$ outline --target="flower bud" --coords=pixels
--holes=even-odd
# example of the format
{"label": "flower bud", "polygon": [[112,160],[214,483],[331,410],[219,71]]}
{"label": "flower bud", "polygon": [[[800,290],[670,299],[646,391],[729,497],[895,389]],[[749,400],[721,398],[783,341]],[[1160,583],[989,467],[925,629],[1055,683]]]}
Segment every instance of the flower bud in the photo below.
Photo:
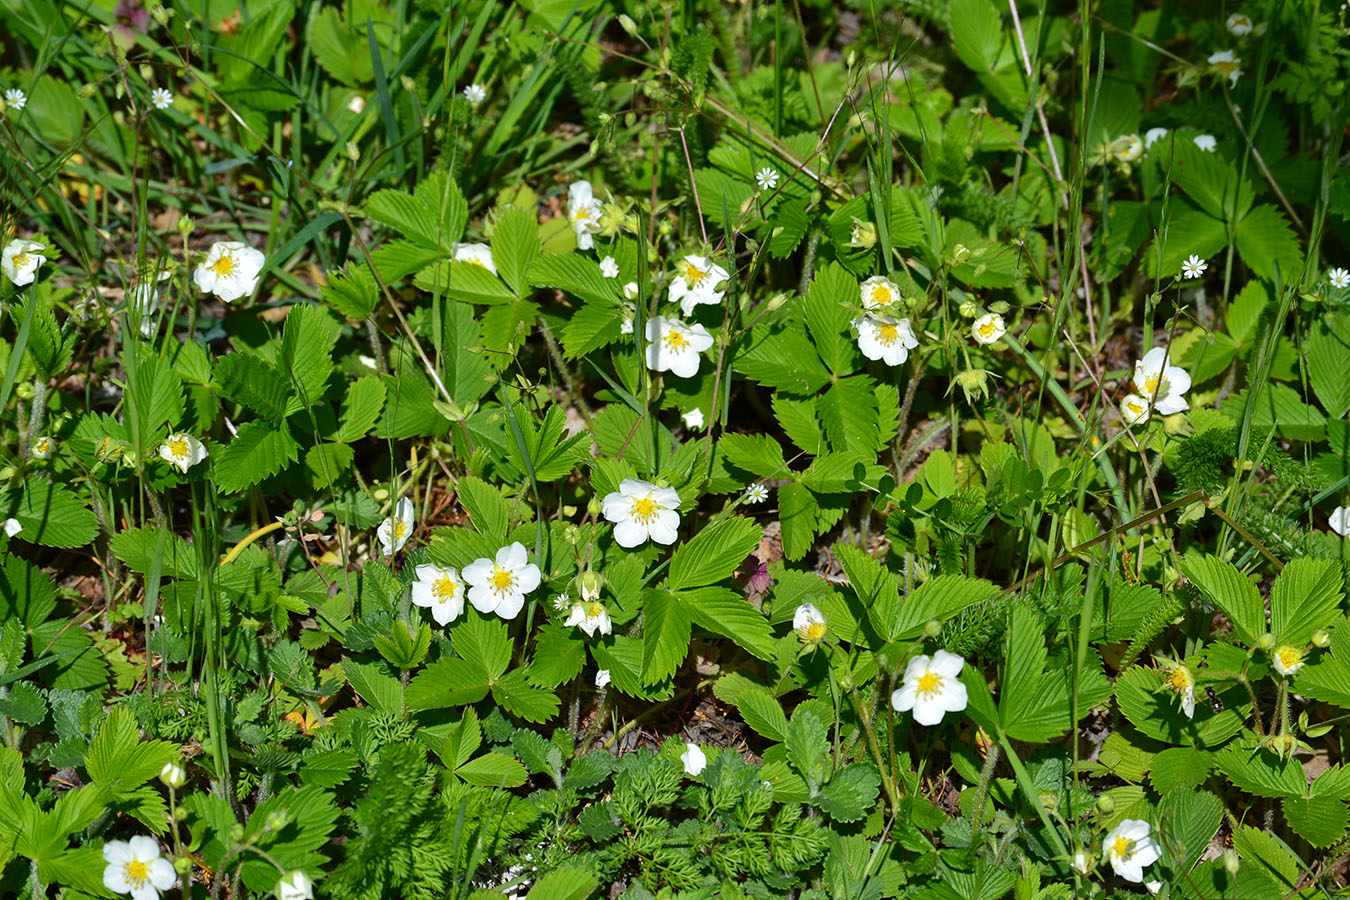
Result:
{"label": "flower bud", "polygon": [[404,75],[400,77],[400,82],[404,90],[412,94],[416,94],[416,83],[410,76]]}
{"label": "flower bud", "polygon": [[943,626],[941,621],[934,619],[928,621],[925,626],[924,632],[927,637],[931,638],[935,638],[941,633]]}
{"label": "flower bud", "polygon": [[169,762],[164,765],[159,774],[160,781],[168,787],[176,789],[183,787],[186,783],[186,774],[183,768],[175,762]]}
{"label": "flower bud", "polygon": [[595,496],[589,500],[587,507],[588,515],[597,516],[601,514],[603,507],[601,497]]}
{"label": "flower bud", "polygon": [[1329,646],[1330,640],[1330,634],[1324,629],[1318,629],[1312,634],[1311,641],[1314,646],[1324,649]]}
{"label": "flower bud", "polygon": [[855,684],[854,680],[850,674],[845,674],[840,677],[839,682],[840,688],[845,691],[850,691],[854,689]]}
{"label": "flower bud", "polygon": [[878,238],[877,229],[874,223],[870,221],[864,221],[854,218],[851,234],[851,245],[870,250],[876,243]]}
{"label": "flower bud", "polygon": [[778,310],[788,301],[789,297],[787,293],[780,292],[770,299],[766,305],[766,311],[771,312]]}
{"label": "flower bud", "polygon": [[637,37],[638,34],[636,22],[627,14],[620,14],[618,20],[621,27],[632,37]]}
{"label": "flower bud", "polygon": [[79,92],[79,99],[87,99],[95,94],[98,89],[98,85],[94,83],[89,83],[82,86]]}
{"label": "flower bud", "polygon": [[975,318],[979,313],[979,308],[973,301],[966,301],[960,304],[959,310],[960,315],[966,318]]}
{"label": "flower bud", "polygon": [[1275,638],[1273,634],[1268,631],[1260,636],[1258,642],[1258,646],[1260,649],[1268,651],[1274,648],[1275,644]]}
{"label": "flower bud", "polygon": [[1113,798],[1106,794],[1102,794],[1097,799],[1096,805],[1098,812],[1104,815],[1110,815],[1115,809],[1115,803]]}
{"label": "flower bud", "polygon": [[1230,876],[1236,876],[1240,867],[1239,855],[1235,849],[1230,847],[1225,850],[1223,854],[1223,861],[1224,867]]}
{"label": "flower bud", "polygon": [[193,220],[187,216],[180,216],[176,224],[177,229],[181,236],[186,240],[193,230],[194,226]]}
{"label": "flower bud", "polygon": [[181,878],[186,879],[192,875],[193,860],[187,856],[172,858],[172,864],[175,871]]}
{"label": "flower bud", "polygon": [[588,570],[579,577],[579,590],[583,602],[589,603],[599,599],[603,579],[596,573]]}
{"label": "flower bud", "polygon": [[265,829],[272,832],[281,831],[288,823],[290,818],[288,810],[280,809],[269,813],[265,821]]}
{"label": "flower bud", "polygon": [[354,141],[348,141],[345,148],[347,157],[353,162],[359,161],[360,157],[360,150]]}

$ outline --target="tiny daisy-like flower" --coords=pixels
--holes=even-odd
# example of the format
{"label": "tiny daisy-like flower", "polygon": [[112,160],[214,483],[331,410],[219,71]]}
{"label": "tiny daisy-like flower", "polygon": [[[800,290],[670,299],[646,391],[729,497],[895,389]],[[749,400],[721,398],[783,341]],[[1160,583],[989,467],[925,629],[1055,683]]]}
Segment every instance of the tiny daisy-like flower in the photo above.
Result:
{"label": "tiny daisy-like flower", "polygon": [[169,90],[162,88],[155,88],[151,94],[151,102],[155,109],[162,110],[169,108],[173,103],[173,95]]}
{"label": "tiny daisy-like flower", "polygon": [[109,841],[103,846],[102,854],[107,865],[103,874],[103,884],[110,891],[120,894],[128,894],[135,900],[156,900],[160,891],[168,890],[177,882],[177,876],[172,863],[161,855],[159,844],[152,838],[138,835],[127,841]]}
{"label": "tiny daisy-like flower", "polygon": [[570,184],[568,198],[568,216],[575,234],[578,248],[584,250],[594,249],[593,234],[600,228],[601,203],[593,194],[592,187],[588,181],[580,181]]}
{"label": "tiny daisy-like flower", "polygon": [[610,279],[617,278],[619,274],[619,268],[617,263],[613,256],[605,256],[600,263],[600,269],[603,276]]}
{"label": "tiny daisy-like flower", "polygon": [[765,485],[758,483],[754,483],[747,487],[744,495],[746,503],[753,504],[757,504],[767,499],[768,495],[768,490]]}
{"label": "tiny daisy-like flower", "polygon": [[682,419],[687,427],[691,429],[703,429],[705,422],[704,415],[701,409],[697,408],[682,414]]}
{"label": "tiny daisy-like flower", "polygon": [[906,361],[910,349],[916,348],[919,344],[908,319],[900,319],[890,316],[870,313],[853,320],[852,324],[858,331],[858,346],[868,359],[880,360],[891,366],[900,365]]}
{"label": "tiny daisy-like flower", "polygon": [[1327,274],[1327,279],[1332,286],[1339,289],[1343,289],[1350,286],[1350,272],[1343,268],[1338,267],[1330,270]]}
{"label": "tiny daisy-like flower", "polygon": [[769,167],[765,167],[758,170],[755,176],[756,182],[759,188],[766,191],[774,189],[779,181],[779,173],[775,170]]}
{"label": "tiny daisy-like flower", "polygon": [[891,698],[893,708],[899,712],[913,711],[914,720],[921,725],[930,726],[939,724],[947,712],[957,712],[965,709],[968,701],[967,688],[958,678],[965,664],[964,658],[939,649],[933,656],[919,655],[910,660],[905,671],[902,687],[894,691]]}
{"label": "tiny daisy-like flower", "polygon": [[35,241],[16,238],[6,245],[0,258],[0,268],[16,287],[25,287],[35,280],[38,269],[48,258],[40,251],[46,250],[45,245]]}
{"label": "tiny daisy-like flower", "polygon": [[1199,279],[1207,269],[1207,262],[1196,254],[1192,254],[1183,262],[1182,269],[1183,276],[1188,279]]}
{"label": "tiny daisy-like flower", "polygon": [[1006,327],[1003,319],[999,314],[989,313],[975,320],[971,329],[971,334],[974,340],[981,344],[992,344],[998,341],[1006,332]]}
{"label": "tiny daisy-like flower", "polygon": [[674,489],[655,485],[636,479],[623,479],[617,492],[607,493],[602,502],[602,512],[606,520],[614,524],[614,534],[617,544],[627,549],[639,546],[650,539],[664,545],[674,544],[678,536],[680,497]]}
{"label": "tiny daisy-like flower", "polygon": [[1165,687],[1179,697],[1182,710],[1188,718],[1194,718],[1195,704],[1195,678],[1187,666],[1178,664],[1172,667],[1165,678]]}
{"label": "tiny daisy-like flower", "polygon": [[1217,144],[1216,138],[1212,135],[1206,134],[1196,136],[1193,140],[1194,144],[1203,151],[1210,152],[1215,152]]}
{"label": "tiny daisy-like flower", "polygon": [[1160,859],[1160,851],[1150,834],[1150,827],[1145,820],[1125,819],[1105,837],[1102,851],[1117,875],[1130,882],[1139,883],[1143,882],[1143,869]]}
{"label": "tiny daisy-like flower", "polygon": [[1286,677],[1292,676],[1305,665],[1304,651],[1289,645],[1281,645],[1272,656],[1272,663],[1279,674]]}
{"label": "tiny daisy-like flower", "polygon": [[612,621],[605,607],[599,601],[592,601],[587,603],[578,603],[572,606],[568,617],[563,624],[567,627],[577,626],[589,637],[593,637],[597,631],[604,636],[612,633]]}
{"label": "tiny daisy-like flower", "polygon": [[366,106],[366,101],[364,97],[358,94],[351,97],[346,106],[347,110],[358,115],[362,113]]}
{"label": "tiny daisy-like flower", "polygon": [[412,603],[417,606],[430,609],[434,620],[443,627],[463,614],[465,603],[464,584],[455,568],[446,568],[427,564],[417,566],[415,571],[417,579],[412,586]]}
{"label": "tiny daisy-like flower", "polygon": [[1112,144],[1111,152],[1118,161],[1125,162],[1134,162],[1141,158],[1145,148],[1143,142],[1137,134],[1129,134],[1119,138]]}
{"label": "tiny daisy-like flower", "polygon": [[1153,403],[1153,408],[1163,415],[1172,415],[1188,409],[1189,405],[1183,395],[1191,387],[1191,378],[1185,369],[1171,365],[1166,348],[1158,347],[1150,350],[1142,360],[1136,362],[1133,383],[1140,396]]}
{"label": "tiny daisy-like flower", "polygon": [[669,301],[680,303],[682,311],[686,316],[691,315],[696,305],[715,305],[721,303],[726,292],[721,288],[729,278],[727,270],[705,257],[686,255],[677,270],[678,274],[671,282],[668,293]]}
{"label": "tiny daisy-like flower", "polygon": [[485,100],[487,95],[485,89],[481,84],[473,83],[464,88],[462,93],[466,100],[471,104],[476,106]]}
{"label": "tiny daisy-like flower", "polygon": [[175,433],[167,436],[158,449],[159,457],[184,472],[208,458],[209,453],[204,445],[192,435],[185,433]]}
{"label": "tiny daisy-like flower", "polygon": [[690,326],[678,320],[656,316],[647,320],[646,327],[647,349],[647,368],[661,372],[668,371],[677,377],[688,378],[697,374],[701,359],[701,353],[714,345],[714,339],[701,323]]}
{"label": "tiny daisy-like flower", "polygon": [[231,302],[252,294],[257,287],[261,270],[265,262],[265,255],[244,242],[215,242],[211,247],[205,260],[194,272],[194,281],[202,293],[213,293],[223,302]]}
{"label": "tiny daisy-like flower", "polygon": [[1248,35],[1253,31],[1254,25],[1250,17],[1242,13],[1233,13],[1226,19],[1226,28],[1233,36],[1242,37]]}
{"label": "tiny daisy-like flower", "polygon": [[1220,75],[1229,79],[1231,86],[1235,86],[1240,77],[1242,70],[1240,66],[1241,58],[1234,55],[1232,50],[1214,52],[1208,58],[1208,62]]}
{"label": "tiny daisy-like flower", "polygon": [[611,674],[609,669],[601,669],[596,672],[594,679],[594,683],[597,688],[604,688],[610,684],[611,680]]}
{"label": "tiny daisy-like flower", "polygon": [[706,768],[707,759],[705,754],[697,744],[687,743],[685,752],[680,757],[686,774],[692,777],[697,777]]}
{"label": "tiny daisy-like flower", "polygon": [[1336,507],[1329,516],[1328,523],[1332,531],[1344,537],[1350,537],[1350,507]]}
{"label": "tiny daisy-like flower", "polygon": [[1128,425],[1137,425],[1146,423],[1150,416],[1149,400],[1136,394],[1130,394],[1120,403],[1120,412],[1123,419]]}
{"label": "tiny daisy-like flower", "polygon": [[32,443],[30,450],[30,454],[33,459],[46,461],[50,459],[53,455],[55,451],[56,443],[51,437],[43,436],[35,439]]}
{"label": "tiny daisy-like flower", "polygon": [[452,256],[454,260],[480,266],[495,275],[498,273],[489,245],[482,243],[457,243],[452,246]]}
{"label": "tiny daisy-like flower", "polygon": [[524,606],[525,595],[537,588],[541,579],[540,571],[535,564],[529,563],[526,549],[519,541],[498,550],[495,559],[481,558],[464,567],[462,577],[470,585],[469,600],[478,611],[485,614],[494,613],[507,620],[513,619]]}
{"label": "tiny daisy-like flower", "polygon": [[826,632],[826,621],[821,611],[809,602],[798,606],[794,614],[793,627],[803,642],[810,643],[819,642],[824,636]]}
{"label": "tiny daisy-like flower", "polygon": [[1161,127],[1156,127],[1148,130],[1144,137],[1145,149],[1149,148],[1156,142],[1166,136],[1169,132],[1168,128]]}
{"label": "tiny daisy-like flower", "polygon": [[553,601],[553,606],[556,612],[562,612],[568,609],[571,605],[570,596],[568,592],[562,592],[555,597]]}
{"label": "tiny daisy-like flower", "polygon": [[16,111],[21,110],[26,106],[27,100],[26,94],[21,90],[16,88],[6,89],[4,96],[6,106]]}
{"label": "tiny daisy-like flower", "polygon": [[860,283],[860,295],[863,308],[869,311],[885,310],[898,302],[901,296],[898,286],[889,279],[883,276],[874,276]]}
{"label": "tiny daisy-like flower", "polygon": [[377,536],[385,556],[390,557],[405,546],[414,529],[414,511],[413,504],[406,496],[398,500],[392,515],[383,520],[377,530]]}

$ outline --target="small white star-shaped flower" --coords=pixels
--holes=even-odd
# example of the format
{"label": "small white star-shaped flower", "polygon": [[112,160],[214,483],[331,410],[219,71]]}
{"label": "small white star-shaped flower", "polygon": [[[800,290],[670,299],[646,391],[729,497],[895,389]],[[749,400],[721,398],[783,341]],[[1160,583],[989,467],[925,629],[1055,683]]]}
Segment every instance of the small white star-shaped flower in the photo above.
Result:
{"label": "small white star-shaped flower", "polygon": [[752,504],[757,504],[767,499],[768,495],[768,490],[763,484],[755,483],[747,487],[745,493],[745,502]]}
{"label": "small white star-shaped flower", "polygon": [[1350,272],[1343,268],[1338,267],[1330,270],[1327,275],[1328,280],[1333,287],[1342,288],[1350,287]]}
{"label": "small white star-shaped flower", "polygon": [[600,265],[601,272],[604,277],[612,279],[618,277],[619,273],[619,268],[617,263],[613,256],[606,256],[601,260]]}
{"label": "small white star-shaped flower", "polygon": [[780,178],[779,173],[775,170],[769,167],[764,167],[757,171],[755,177],[758,187],[762,190],[771,190],[775,188]]}
{"label": "small white star-shaped flower", "polygon": [[6,89],[4,96],[6,106],[15,110],[21,110],[26,106],[27,100],[26,94],[21,90],[16,88]]}
{"label": "small white star-shaped flower", "polygon": [[1206,261],[1197,255],[1192,254],[1183,262],[1182,273],[1187,279],[1199,279],[1207,269],[1207,265]]}
{"label": "small white star-shaped flower", "polygon": [[171,92],[164,88],[155,88],[151,94],[151,100],[155,109],[159,110],[163,110],[172,106],[173,102],[173,96]]}
{"label": "small white star-shaped flower", "polygon": [[476,106],[485,100],[487,95],[486,91],[482,85],[477,83],[473,83],[464,88],[463,95],[470,104]]}

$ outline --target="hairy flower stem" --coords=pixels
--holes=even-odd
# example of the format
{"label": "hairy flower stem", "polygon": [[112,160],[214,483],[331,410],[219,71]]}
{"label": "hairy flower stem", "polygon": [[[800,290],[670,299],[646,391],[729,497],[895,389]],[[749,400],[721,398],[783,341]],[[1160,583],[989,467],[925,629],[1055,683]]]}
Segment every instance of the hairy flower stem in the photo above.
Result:
{"label": "hairy flower stem", "polygon": [[870,747],[875,758],[887,795],[892,816],[898,817],[900,797],[896,783],[889,766],[885,762],[872,722],[871,714],[863,704],[855,684],[849,691],[862,724]]}
{"label": "hairy flower stem", "polygon": [[45,422],[45,414],[47,402],[47,384],[39,377],[35,377],[33,384],[33,395],[30,416],[25,444],[25,449],[30,453],[33,440],[40,435]]}
{"label": "hairy flower stem", "polygon": [[971,837],[973,846],[981,825],[983,809],[987,799],[989,788],[993,778],[993,774],[1000,758],[1001,749],[999,744],[991,742],[980,774],[980,778],[973,804],[972,833]]}

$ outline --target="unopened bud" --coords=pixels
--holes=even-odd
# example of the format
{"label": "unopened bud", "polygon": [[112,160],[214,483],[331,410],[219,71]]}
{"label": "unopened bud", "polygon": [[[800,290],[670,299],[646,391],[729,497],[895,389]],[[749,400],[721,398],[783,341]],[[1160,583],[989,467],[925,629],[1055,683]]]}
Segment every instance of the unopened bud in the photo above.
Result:
{"label": "unopened bud", "polygon": [[602,500],[598,497],[592,497],[587,506],[588,514],[593,516],[597,516],[601,514],[603,507]]}
{"label": "unopened bud", "polygon": [[1240,867],[1239,855],[1235,849],[1230,847],[1225,850],[1223,856],[1223,861],[1224,867],[1230,876],[1236,876]]}
{"label": "unopened bud", "polygon": [[1330,640],[1330,634],[1324,629],[1318,629],[1312,634],[1311,641],[1314,646],[1324,649],[1329,646]]}
{"label": "unopened bud", "polygon": [[187,781],[184,769],[179,765],[170,761],[164,765],[159,775],[160,780],[168,787],[176,789],[183,787]]}
{"label": "unopened bud", "polygon": [[632,37],[637,37],[637,26],[634,20],[628,14],[620,14],[618,18],[619,23],[624,30]]}
{"label": "unopened bud", "polygon": [[935,619],[927,621],[924,631],[925,635],[930,638],[935,638],[941,633],[943,625],[941,621]]}
{"label": "unopened bud", "polygon": [[1258,646],[1263,650],[1269,651],[1275,647],[1275,638],[1273,634],[1268,631],[1260,636],[1258,642]]}
{"label": "unopened bud", "polygon": [[353,162],[357,162],[360,158],[360,151],[355,142],[349,141],[346,144],[346,156]]}
{"label": "unopened bud", "polygon": [[410,76],[404,75],[400,77],[400,82],[405,91],[415,94],[416,92],[416,82]]}
{"label": "unopened bud", "polygon": [[265,821],[265,828],[269,831],[275,832],[283,829],[288,824],[290,817],[288,811],[283,809],[270,812]]}
{"label": "unopened bud", "polygon": [[788,300],[790,296],[786,293],[780,292],[770,299],[766,305],[766,311],[771,312],[776,311],[784,305]]}
{"label": "unopened bud", "polygon": [[1098,812],[1104,815],[1109,815],[1115,811],[1115,803],[1113,798],[1106,794],[1102,794],[1097,799],[1096,805]]}
{"label": "unopened bud", "polygon": [[978,306],[973,301],[965,301],[959,305],[959,312],[961,316],[968,318],[973,318],[977,316],[979,312]]}
{"label": "unopened bud", "polygon": [[89,83],[82,86],[79,92],[80,99],[86,99],[94,95],[98,89],[98,85],[93,83]]}
{"label": "unopened bud", "polygon": [[189,216],[180,216],[176,224],[177,229],[181,236],[185,239],[190,235],[194,227],[194,222]]}
{"label": "unopened bud", "polygon": [[588,570],[581,575],[579,581],[579,588],[582,600],[588,603],[599,599],[603,579],[596,573]]}

